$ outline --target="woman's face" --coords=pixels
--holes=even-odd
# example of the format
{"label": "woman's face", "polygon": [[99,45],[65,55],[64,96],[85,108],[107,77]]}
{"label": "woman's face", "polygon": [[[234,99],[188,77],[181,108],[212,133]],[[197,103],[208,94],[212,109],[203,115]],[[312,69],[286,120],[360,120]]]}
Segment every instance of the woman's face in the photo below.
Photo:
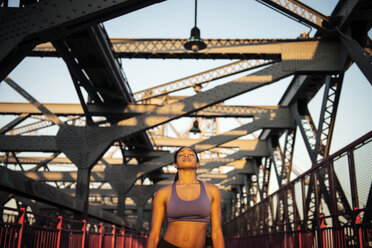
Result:
{"label": "woman's face", "polygon": [[196,168],[199,166],[196,155],[192,149],[187,147],[184,147],[178,152],[177,157],[177,167],[180,168]]}

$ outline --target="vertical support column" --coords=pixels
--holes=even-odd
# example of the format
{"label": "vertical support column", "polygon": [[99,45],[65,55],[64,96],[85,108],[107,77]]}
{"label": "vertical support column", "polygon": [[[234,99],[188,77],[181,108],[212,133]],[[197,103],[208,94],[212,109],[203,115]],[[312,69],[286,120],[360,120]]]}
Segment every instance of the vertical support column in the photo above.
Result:
{"label": "vertical support column", "polygon": [[237,207],[238,213],[239,216],[242,212],[242,192],[241,187],[242,186],[238,185],[236,187],[239,197],[239,199],[237,203],[238,203],[238,209]]}
{"label": "vertical support column", "polygon": [[125,201],[126,195],[122,193],[119,193],[118,196],[117,213],[124,221],[125,218]]}
{"label": "vertical support column", "polygon": [[337,202],[335,184],[335,175],[333,161],[331,161],[328,166],[328,178],[329,182],[330,198],[330,212],[332,216],[332,226],[336,228],[340,227],[339,226],[339,223],[337,215],[338,210],[337,209]]}
{"label": "vertical support column", "polygon": [[144,206],[141,205],[137,206],[137,212],[136,227],[136,231],[140,231],[142,229],[143,219],[143,207]]}
{"label": "vertical support column", "polygon": [[299,113],[298,110],[298,105],[296,101],[295,103],[291,105],[291,107],[292,113],[296,121],[297,125],[298,125],[304,141],[306,147],[311,160],[313,167],[316,163],[316,158],[313,151],[310,143],[307,137],[306,132],[302,124],[301,118]]}
{"label": "vertical support column", "polygon": [[88,215],[89,197],[89,193],[90,173],[90,169],[88,168],[78,168],[77,176],[76,195],[77,198],[83,200],[84,203],[82,211],[82,217],[83,219],[87,219]]}
{"label": "vertical support column", "polygon": [[284,147],[282,165],[283,163],[281,174],[281,184],[284,185],[289,183],[290,181],[290,174],[291,176],[293,158],[295,142],[296,134],[296,129],[292,129],[294,130],[286,130],[286,135]]}
{"label": "vertical support column", "polygon": [[319,197],[318,178],[317,172],[313,172],[314,183],[313,184],[314,188],[315,202],[314,218],[316,219],[316,226],[318,241],[318,247],[324,247],[322,246],[323,244],[322,231],[320,227],[321,225],[321,217],[319,213],[319,205],[320,201]]}
{"label": "vertical support column", "polygon": [[314,150],[316,154],[317,157],[320,152],[320,150],[322,150],[321,146],[323,145],[321,142],[321,137],[323,130],[323,125],[324,121],[325,113],[327,110],[327,104],[328,96],[330,89],[331,85],[330,75],[327,75],[325,81],[325,86],[322,103],[320,116],[319,120],[317,133],[316,138],[315,148]]}
{"label": "vertical support column", "polygon": [[343,78],[343,74],[341,74],[336,77],[327,76],[326,81],[324,93],[319,122],[318,129],[316,137],[316,143],[315,148],[316,156],[320,156],[320,160],[323,159],[329,155],[330,148],[334,129],[337,112],[341,93]]}
{"label": "vertical support column", "polygon": [[244,174],[242,175],[245,189],[246,195],[246,202],[245,209],[248,209],[249,207],[249,189],[248,180],[247,176],[249,175]]}
{"label": "vertical support column", "polygon": [[350,181],[351,193],[352,199],[353,209],[358,208],[359,208],[359,202],[358,197],[356,180],[355,165],[354,156],[353,151],[348,150],[347,155],[348,153],[348,161],[349,171]]}
{"label": "vertical support column", "polygon": [[305,178],[301,180],[301,187],[302,201],[302,205],[304,217],[304,223],[301,229],[305,229],[303,228],[307,227],[307,222],[306,224],[307,218],[306,218],[308,211],[306,201],[306,195],[305,182]]}

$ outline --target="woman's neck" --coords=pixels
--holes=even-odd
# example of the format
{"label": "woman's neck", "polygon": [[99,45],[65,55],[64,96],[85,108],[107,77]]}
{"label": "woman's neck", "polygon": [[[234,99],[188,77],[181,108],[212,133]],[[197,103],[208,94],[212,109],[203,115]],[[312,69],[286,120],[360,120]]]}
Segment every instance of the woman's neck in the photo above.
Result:
{"label": "woman's neck", "polygon": [[177,183],[178,184],[187,184],[187,185],[199,183],[198,182],[196,175],[196,170],[194,169],[181,169],[177,172],[179,173],[179,177]]}

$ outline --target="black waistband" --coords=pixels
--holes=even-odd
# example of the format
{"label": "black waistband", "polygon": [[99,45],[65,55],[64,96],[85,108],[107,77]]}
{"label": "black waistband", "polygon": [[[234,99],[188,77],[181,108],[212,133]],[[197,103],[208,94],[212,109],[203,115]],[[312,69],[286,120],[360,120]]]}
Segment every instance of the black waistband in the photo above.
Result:
{"label": "black waistband", "polygon": [[163,239],[161,239],[158,244],[157,248],[181,248],[170,243]]}

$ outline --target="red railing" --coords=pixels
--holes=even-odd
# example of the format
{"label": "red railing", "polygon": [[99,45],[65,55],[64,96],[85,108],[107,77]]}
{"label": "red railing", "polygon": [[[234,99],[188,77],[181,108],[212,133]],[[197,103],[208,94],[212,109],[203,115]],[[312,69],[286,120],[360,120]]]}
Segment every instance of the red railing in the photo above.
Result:
{"label": "red railing", "polygon": [[311,169],[289,183],[230,221],[224,224],[224,233],[227,247],[282,247],[287,248],[296,247],[305,248],[309,247],[314,248],[372,247],[372,225],[371,221],[372,205],[372,175],[371,171],[372,137],[372,132],[370,132],[339,151],[329,156]]}
{"label": "red railing", "polygon": [[[336,228],[334,227],[328,227],[322,223],[319,232],[315,229],[301,229],[301,225],[298,226],[297,230],[285,232],[274,232],[266,234],[241,236],[237,234],[233,236],[226,237],[225,241],[226,247],[236,247],[253,248],[257,247],[278,248],[316,248],[314,247],[323,248],[346,248],[353,247],[357,248],[372,247],[372,228],[371,224],[363,224],[355,222],[350,224],[351,225]],[[332,218],[332,216],[328,216],[326,217],[321,217],[320,221]],[[351,241],[349,237],[353,237]]]}
{"label": "red railing", "polygon": [[113,225],[105,225],[102,223],[88,223],[84,220],[79,221],[70,219],[64,219],[60,216],[56,217],[47,216],[32,212],[27,211],[23,208],[19,209],[1,207],[3,214],[0,219],[0,247],[13,248],[19,248],[24,247],[31,248],[35,247],[50,248],[142,248],[146,246],[147,238],[147,234],[124,228]]}

